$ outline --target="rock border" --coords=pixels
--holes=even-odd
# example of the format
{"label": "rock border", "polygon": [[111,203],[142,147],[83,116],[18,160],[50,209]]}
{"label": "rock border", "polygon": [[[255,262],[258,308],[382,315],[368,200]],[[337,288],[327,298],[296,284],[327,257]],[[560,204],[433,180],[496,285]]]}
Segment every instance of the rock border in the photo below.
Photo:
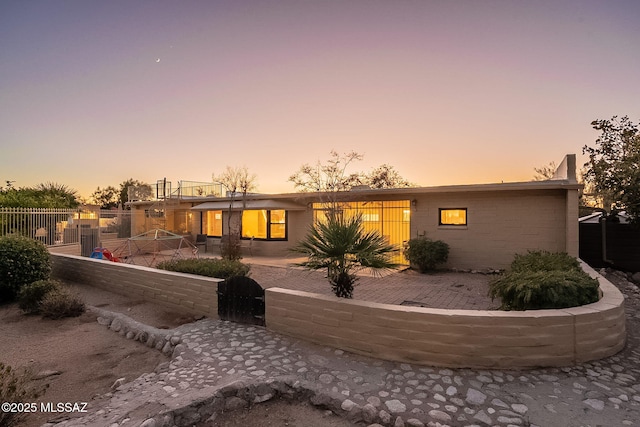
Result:
{"label": "rock border", "polygon": [[[210,396],[192,401],[187,405],[164,412],[140,422],[139,427],[187,427],[200,422],[212,422],[221,413],[249,408],[255,405],[277,399],[306,402],[316,407],[329,410],[338,416],[353,422],[364,422],[371,426],[390,425],[393,421],[405,423],[410,426],[423,427],[423,423],[416,419],[403,420],[400,416],[393,417],[391,407],[388,412],[371,404],[361,406],[337,392],[333,393],[320,392],[314,383],[302,381],[295,375],[287,375],[260,382],[254,381],[238,380],[217,389]],[[97,315],[98,323],[126,338],[141,342],[149,348],[153,348],[172,358],[179,357],[185,348],[178,329],[159,329],[137,321],[121,313],[113,312],[89,305],[88,310]]]}
{"label": "rock border", "polygon": [[128,339],[138,341],[149,347],[160,351],[167,356],[173,357],[176,350],[182,342],[180,334],[176,332],[176,329],[161,329],[153,327],[137,321],[123,314],[109,311],[92,306],[86,307],[92,312],[97,315],[97,322],[115,332]]}

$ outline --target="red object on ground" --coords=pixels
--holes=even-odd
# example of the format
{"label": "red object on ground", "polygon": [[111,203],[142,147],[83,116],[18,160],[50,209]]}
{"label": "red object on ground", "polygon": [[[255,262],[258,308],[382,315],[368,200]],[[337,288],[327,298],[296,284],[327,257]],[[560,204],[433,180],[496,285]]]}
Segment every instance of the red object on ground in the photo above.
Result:
{"label": "red object on ground", "polygon": [[117,257],[113,256],[113,255],[108,249],[104,248],[94,248],[94,249],[91,255],[91,258],[101,259],[105,259],[114,262],[121,262],[121,260]]}

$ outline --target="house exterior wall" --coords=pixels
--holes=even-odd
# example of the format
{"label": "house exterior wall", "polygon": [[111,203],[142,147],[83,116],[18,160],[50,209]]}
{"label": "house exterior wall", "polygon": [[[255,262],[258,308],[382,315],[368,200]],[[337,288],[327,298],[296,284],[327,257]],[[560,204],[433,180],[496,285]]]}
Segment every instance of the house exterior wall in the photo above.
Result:
{"label": "house exterior wall", "polygon": [[[575,179],[575,155],[566,155],[553,180],[548,181],[388,189],[361,189],[338,193],[252,194],[247,196],[246,203],[265,206],[259,209],[288,211],[287,240],[266,240],[254,239],[251,243],[251,255],[280,257],[291,256],[290,249],[303,239],[313,221],[313,204],[327,200],[336,200],[340,202],[372,202],[410,201],[410,238],[422,236],[446,242],[450,247],[449,260],[446,267],[464,269],[503,269],[509,266],[514,254],[534,250],[560,251],[578,257],[578,192],[581,187]],[[167,208],[166,216],[161,218],[169,231],[194,235],[201,234],[201,213],[205,209],[218,210],[232,200],[224,197],[195,197],[188,200],[173,200],[161,205]],[[156,223],[144,217],[144,210],[161,204],[150,202],[133,202],[132,235],[140,234]],[[467,224],[463,226],[439,226],[439,208],[466,208]],[[223,209],[223,235],[228,233],[229,214],[227,209]],[[220,238],[209,237],[208,247],[215,252],[219,245]],[[234,207],[233,218],[238,220],[241,207]],[[244,248],[249,245],[246,239],[242,241]],[[232,229],[239,229],[239,225],[232,224]]]}
{"label": "house exterior wall", "polygon": [[[528,250],[571,251],[577,254],[573,245],[567,245],[567,240],[573,237],[573,231],[569,232],[567,225],[568,217],[576,213],[573,222],[577,223],[577,198],[574,212],[568,212],[567,190],[542,190],[540,191],[512,191],[444,193],[417,195],[415,199],[417,205],[413,208],[411,222],[411,237],[424,236],[436,240],[441,240],[450,245],[448,267],[467,269],[501,269],[509,266],[515,253],[524,253]],[[467,226],[439,226],[439,208],[467,208]]]}
{"label": "house exterior wall", "polygon": [[[523,190],[451,191],[433,192],[392,192],[369,194],[361,192],[346,195],[352,201],[379,200],[411,200],[410,238],[425,236],[432,239],[445,241],[450,247],[449,262],[445,265],[450,268],[469,269],[503,269],[509,266],[515,253],[524,253],[529,250],[563,251],[578,257],[578,189],[537,189]],[[291,257],[290,249],[305,237],[313,220],[313,209],[288,211],[287,226],[287,240],[254,240],[251,244],[251,253],[258,256]],[[175,213],[168,213],[167,220],[168,225],[175,224],[175,218],[191,218],[189,228],[193,236],[200,233],[201,219],[198,210],[192,213],[188,210],[196,203],[190,202],[175,207]],[[439,226],[439,208],[467,208],[467,226]],[[138,234],[145,223],[144,206],[134,206],[132,218],[132,231]],[[223,211],[223,233],[227,235],[229,216],[229,211]],[[232,211],[232,227],[239,227],[239,211]],[[215,252],[220,239],[209,238],[209,247]],[[243,241],[243,246],[248,246],[247,241]],[[313,201],[313,194],[307,198]]]}
{"label": "house exterior wall", "polygon": [[137,206],[132,208],[131,221],[131,236],[135,236],[142,233],[146,231],[146,224],[144,206]]}

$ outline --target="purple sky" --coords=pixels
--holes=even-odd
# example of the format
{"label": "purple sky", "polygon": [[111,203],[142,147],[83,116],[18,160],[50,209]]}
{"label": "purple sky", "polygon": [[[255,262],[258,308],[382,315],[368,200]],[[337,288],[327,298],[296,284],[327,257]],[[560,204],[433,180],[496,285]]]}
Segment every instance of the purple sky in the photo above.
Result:
{"label": "purple sky", "polygon": [[594,143],[598,133],[589,126],[592,120],[627,114],[634,122],[640,121],[640,1],[624,1],[263,1],[44,1],[2,0],[0,7],[0,184],[13,179],[18,187],[49,181],[65,184],[88,196],[99,186],[117,185],[129,177],[152,183],[158,179],[207,181],[228,166],[244,166],[257,175],[259,192],[293,192],[287,178],[303,164],[326,159],[331,148],[340,152],[357,151],[365,155],[353,170],[366,170],[386,162],[394,166],[405,178],[424,186],[526,180],[533,176],[533,168],[560,161],[567,152],[581,155],[582,145]]}

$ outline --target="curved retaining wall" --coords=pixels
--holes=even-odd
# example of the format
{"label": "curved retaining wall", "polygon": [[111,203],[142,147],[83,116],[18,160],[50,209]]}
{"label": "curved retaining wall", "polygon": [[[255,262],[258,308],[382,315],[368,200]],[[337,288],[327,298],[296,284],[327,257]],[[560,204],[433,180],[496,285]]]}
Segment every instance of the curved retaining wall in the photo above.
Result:
{"label": "curved retaining wall", "polygon": [[299,291],[271,288],[266,290],[266,325],[270,330],[325,345],[373,357],[404,362],[451,367],[502,368],[518,368],[572,365],[613,355],[624,347],[626,339],[624,297],[615,286],[583,263],[583,270],[599,280],[602,297],[598,302],[580,307],[556,310],[534,310],[517,312],[433,309],[392,305],[344,299]]}

